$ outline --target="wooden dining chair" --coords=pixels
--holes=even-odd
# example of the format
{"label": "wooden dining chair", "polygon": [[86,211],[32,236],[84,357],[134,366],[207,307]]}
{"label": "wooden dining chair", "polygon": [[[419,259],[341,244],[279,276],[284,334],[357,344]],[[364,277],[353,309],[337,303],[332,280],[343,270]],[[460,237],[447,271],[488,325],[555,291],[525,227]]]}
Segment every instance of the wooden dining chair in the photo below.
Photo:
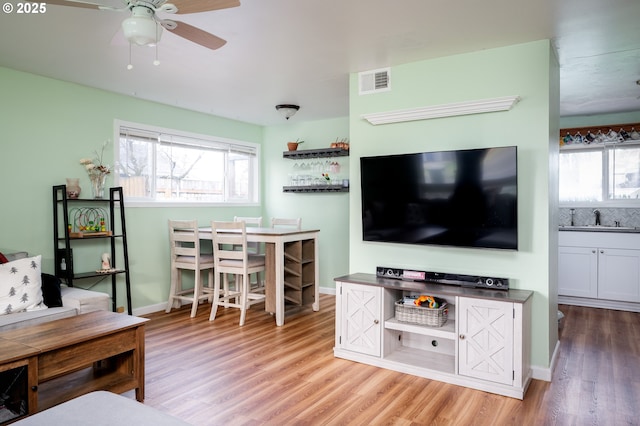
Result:
{"label": "wooden dining chair", "polygon": [[271,218],[271,227],[274,228],[281,227],[294,228],[301,231],[301,218],[300,217],[296,218]]}
{"label": "wooden dining chair", "polygon": [[[214,260],[212,254],[202,254],[200,250],[200,238],[198,230],[198,224],[196,220],[169,220],[169,232],[171,263],[171,285],[166,310],[167,314],[174,305],[180,306],[182,301],[191,302],[191,318],[196,316],[198,304],[202,301],[212,298],[213,290],[213,276]],[[194,271],[194,288],[182,288],[182,270],[189,270]],[[202,271],[208,271],[208,280],[206,288],[202,282]]]}
{"label": "wooden dining chair", "polygon": [[[249,274],[257,273],[265,270],[265,260],[264,256],[250,254],[247,247],[246,226],[244,222],[221,222],[211,221],[215,275],[214,282],[214,292],[211,312],[209,320],[214,321],[218,306],[238,308],[241,310],[239,326],[244,326],[247,309],[254,304],[264,302],[265,298],[264,287],[256,289],[250,288]],[[229,285],[228,275],[235,275],[235,288],[231,290]],[[240,250],[233,249],[239,246]],[[223,282],[219,281],[222,276]]]}

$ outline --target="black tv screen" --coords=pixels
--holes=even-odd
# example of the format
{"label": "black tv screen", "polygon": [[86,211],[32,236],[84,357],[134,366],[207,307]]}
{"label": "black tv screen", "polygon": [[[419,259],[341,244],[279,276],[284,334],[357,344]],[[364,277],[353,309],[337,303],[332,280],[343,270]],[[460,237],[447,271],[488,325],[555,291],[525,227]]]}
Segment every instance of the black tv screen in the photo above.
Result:
{"label": "black tv screen", "polygon": [[368,241],[514,250],[518,249],[517,196],[517,147],[502,147],[365,157],[360,158],[362,205],[363,240]]}

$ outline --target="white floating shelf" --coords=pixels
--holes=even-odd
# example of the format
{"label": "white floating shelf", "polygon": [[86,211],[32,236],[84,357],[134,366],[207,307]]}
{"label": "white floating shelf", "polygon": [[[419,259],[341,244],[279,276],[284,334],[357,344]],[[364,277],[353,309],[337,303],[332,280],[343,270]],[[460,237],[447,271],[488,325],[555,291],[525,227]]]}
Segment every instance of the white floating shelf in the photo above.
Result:
{"label": "white floating shelf", "polygon": [[520,100],[520,96],[508,96],[497,98],[469,101],[409,109],[361,115],[371,124],[376,125],[439,118],[502,111],[508,111]]}

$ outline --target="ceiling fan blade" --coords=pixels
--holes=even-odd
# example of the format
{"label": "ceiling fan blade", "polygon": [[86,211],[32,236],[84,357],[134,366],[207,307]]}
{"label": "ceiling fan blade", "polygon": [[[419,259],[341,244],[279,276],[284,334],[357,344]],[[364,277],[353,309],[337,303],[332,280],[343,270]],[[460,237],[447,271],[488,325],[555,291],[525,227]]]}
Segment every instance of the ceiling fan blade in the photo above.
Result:
{"label": "ceiling fan blade", "polygon": [[240,6],[240,0],[168,0],[168,2],[173,4],[178,8],[177,14],[181,14],[196,13],[231,8]]}
{"label": "ceiling fan blade", "polygon": [[100,10],[113,10],[114,8],[107,6],[102,5],[88,2],[71,0],[47,0],[47,5],[56,5],[67,6]]}
{"label": "ceiling fan blade", "polygon": [[210,49],[214,50],[218,49],[226,44],[225,40],[198,28],[178,21],[173,21],[176,25],[174,29],[163,25],[167,30],[179,36]]}

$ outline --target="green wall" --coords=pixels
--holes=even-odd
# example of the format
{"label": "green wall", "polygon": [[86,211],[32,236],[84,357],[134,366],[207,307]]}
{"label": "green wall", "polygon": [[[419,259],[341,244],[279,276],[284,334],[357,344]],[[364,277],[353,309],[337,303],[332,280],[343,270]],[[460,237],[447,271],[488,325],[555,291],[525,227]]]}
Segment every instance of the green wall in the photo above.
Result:
{"label": "green wall", "polygon": [[[391,91],[370,95],[358,96],[358,75],[352,75],[350,86],[351,178],[350,207],[350,272],[374,273],[377,265],[414,269],[510,278],[511,287],[534,291],[532,343],[532,364],[547,368],[557,341],[556,308],[553,294],[557,273],[553,259],[555,247],[551,230],[555,231],[553,219],[557,214],[550,198],[554,183],[550,176],[552,148],[557,150],[558,123],[557,118],[558,90],[558,69],[548,40],[521,45],[406,64],[391,68]],[[358,157],[365,156],[508,145],[518,145],[519,197],[519,251],[486,250],[363,242],[361,236],[362,232]],[[510,111],[373,126],[360,117],[364,114],[506,96],[517,95],[523,99]],[[550,143],[553,134],[554,145]]]}
{"label": "green wall", "polygon": [[[258,143],[262,142],[264,127],[198,113],[8,69],[0,67],[0,121],[2,128],[2,152],[0,156],[0,176],[4,186],[0,216],[0,250],[26,250],[33,254],[43,254],[43,271],[53,273],[52,186],[65,183],[66,177],[79,177],[81,186],[89,194],[89,179],[79,163],[80,158],[89,157],[108,139],[113,140],[113,126],[116,119]],[[134,309],[166,302],[169,286],[168,219],[196,219],[204,225],[214,218],[221,220],[232,219],[235,214],[251,216],[263,214],[261,206],[237,208],[224,207],[180,208],[128,208],[126,212]],[[96,259],[88,259],[77,249],[74,253],[74,259],[91,267],[93,260],[98,266],[100,249],[91,246],[85,253],[91,253]],[[124,287],[119,285],[118,305],[124,306]],[[104,155],[108,159],[114,158],[111,144]],[[84,280],[78,283],[85,286],[93,284],[92,280]],[[109,291],[103,282],[94,288]],[[110,187],[113,181],[110,175],[106,184]]]}
{"label": "green wall", "polygon": [[326,293],[335,288],[334,278],[349,273],[349,193],[282,193],[282,187],[289,184],[288,179],[295,163],[308,163],[317,161],[338,161],[341,165],[341,174],[348,177],[350,157],[312,159],[307,161],[296,161],[283,158],[282,153],[287,150],[286,141],[305,140],[298,149],[313,149],[328,148],[335,140],[349,137],[349,121],[347,117],[342,118],[298,123],[295,116],[283,125],[266,127],[263,147],[264,169],[264,207],[269,217],[303,217],[302,227],[320,229],[319,239],[320,253],[320,285]]}

